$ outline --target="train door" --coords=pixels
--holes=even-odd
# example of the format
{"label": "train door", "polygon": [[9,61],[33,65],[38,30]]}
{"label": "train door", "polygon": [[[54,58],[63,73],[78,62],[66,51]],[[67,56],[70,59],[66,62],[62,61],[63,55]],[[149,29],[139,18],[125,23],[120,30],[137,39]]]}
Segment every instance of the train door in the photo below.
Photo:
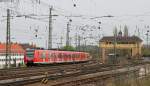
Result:
{"label": "train door", "polygon": [[50,51],[48,51],[48,57],[47,55],[48,59],[48,62],[51,63],[52,63],[52,61],[51,56],[52,56]]}
{"label": "train door", "polygon": [[42,58],[41,63],[46,63],[46,51],[41,51],[41,60]]}

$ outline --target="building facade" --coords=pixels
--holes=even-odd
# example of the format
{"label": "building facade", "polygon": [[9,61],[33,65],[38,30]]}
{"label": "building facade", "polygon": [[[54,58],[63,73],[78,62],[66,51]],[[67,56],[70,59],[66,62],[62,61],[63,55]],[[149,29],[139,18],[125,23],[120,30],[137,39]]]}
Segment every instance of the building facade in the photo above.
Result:
{"label": "building facade", "polygon": [[[100,54],[101,52],[101,58],[103,63],[105,63],[109,60],[107,59],[110,59],[114,58],[113,55],[122,57],[123,58],[137,59],[141,58],[141,51],[142,45],[142,41],[139,37],[135,36],[125,36],[119,35],[115,37],[113,36],[106,36],[101,39],[99,43],[101,51]],[[108,56],[112,56],[111,58]]]}

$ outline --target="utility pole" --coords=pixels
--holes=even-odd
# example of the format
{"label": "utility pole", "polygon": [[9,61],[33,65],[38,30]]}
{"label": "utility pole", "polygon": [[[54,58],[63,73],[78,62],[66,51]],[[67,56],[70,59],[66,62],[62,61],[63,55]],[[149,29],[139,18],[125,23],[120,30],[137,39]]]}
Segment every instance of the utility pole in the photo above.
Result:
{"label": "utility pole", "polygon": [[10,67],[10,63],[11,55],[11,46],[10,33],[10,11],[11,10],[7,9],[7,24],[6,37],[6,59],[5,63],[6,67]]}
{"label": "utility pole", "polygon": [[63,47],[63,37],[61,36],[60,40],[61,48]]}
{"label": "utility pole", "polygon": [[75,39],[76,51],[78,46],[77,43],[78,39],[77,36],[77,32],[75,36]]}
{"label": "utility pole", "polygon": [[148,45],[149,41],[149,31],[148,29],[146,34],[147,38],[147,49],[149,47],[149,43]]}
{"label": "utility pole", "polygon": [[[137,45],[138,51],[138,60],[140,57],[140,50],[139,46],[140,48],[140,43],[138,41]],[[140,39],[140,31],[138,27],[138,36]]]}
{"label": "utility pole", "polygon": [[49,25],[48,38],[48,49],[52,49],[52,16],[59,16],[57,15],[52,15],[53,6],[52,8],[52,5],[49,9]]}
{"label": "utility pole", "polygon": [[85,37],[84,39],[85,43],[84,46],[85,50],[84,50],[86,53],[87,49],[87,42]]}
{"label": "utility pole", "polygon": [[71,46],[72,42],[72,38],[70,36],[69,41],[69,46]]}
{"label": "utility pole", "polygon": [[69,21],[67,24],[67,28],[66,39],[66,46],[69,46]]}
{"label": "utility pole", "polygon": [[66,46],[70,46],[70,38],[69,34],[70,30],[70,22],[72,22],[71,18],[68,23],[67,21],[67,27],[66,40]]}
{"label": "utility pole", "polygon": [[79,47],[81,47],[80,44],[81,38],[79,34],[78,39],[78,46],[79,52],[81,48]]}
{"label": "utility pole", "polygon": [[49,14],[49,30],[48,43],[48,49],[52,49],[52,8],[53,10],[52,6],[49,10],[50,11]]}
{"label": "utility pole", "polygon": [[116,35],[118,34],[114,34],[114,65],[117,61],[116,52]]}

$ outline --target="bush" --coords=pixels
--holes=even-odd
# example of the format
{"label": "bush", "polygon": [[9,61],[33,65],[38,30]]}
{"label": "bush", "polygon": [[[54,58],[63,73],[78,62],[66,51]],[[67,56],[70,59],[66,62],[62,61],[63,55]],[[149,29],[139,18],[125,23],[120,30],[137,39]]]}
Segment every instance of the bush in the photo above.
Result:
{"label": "bush", "polygon": [[75,48],[72,46],[65,46],[64,45],[63,50],[70,51],[75,51]]}

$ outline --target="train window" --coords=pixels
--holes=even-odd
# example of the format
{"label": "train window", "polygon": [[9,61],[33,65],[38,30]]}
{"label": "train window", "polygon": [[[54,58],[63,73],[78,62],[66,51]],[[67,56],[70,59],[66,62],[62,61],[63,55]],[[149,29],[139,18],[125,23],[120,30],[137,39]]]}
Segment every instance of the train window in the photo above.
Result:
{"label": "train window", "polygon": [[72,54],[72,58],[74,58],[74,54]]}
{"label": "train window", "polygon": [[78,58],[78,54],[76,54],[76,58]]}
{"label": "train window", "polygon": [[51,57],[54,57],[54,53],[53,54],[52,52]]}
{"label": "train window", "polygon": [[67,53],[65,57],[67,57],[68,59],[68,57]]}
{"label": "train window", "polygon": [[62,59],[63,56],[63,55],[64,54],[60,53]]}
{"label": "train window", "polygon": [[67,59],[69,56],[67,53],[66,55]]}
{"label": "train window", "polygon": [[70,58],[70,55],[68,53],[67,57]]}
{"label": "train window", "polygon": [[58,53],[58,57],[61,58],[61,53]]}
{"label": "train window", "polygon": [[72,58],[74,58],[74,54],[71,54]]}
{"label": "train window", "polygon": [[27,57],[32,58],[33,58],[34,54],[33,52],[28,52],[27,55]]}
{"label": "train window", "polygon": [[63,53],[62,54],[62,58],[64,58],[65,57]]}
{"label": "train window", "polygon": [[76,58],[76,54],[74,54],[74,58]]}
{"label": "train window", "polygon": [[69,56],[67,53],[66,55],[67,59]]}
{"label": "train window", "polygon": [[46,52],[42,52],[44,53],[41,53],[41,58],[46,58]]}
{"label": "train window", "polygon": [[66,54],[67,59],[68,57],[68,55]]}
{"label": "train window", "polygon": [[80,53],[78,56],[78,59],[81,55]]}
{"label": "train window", "polygon": [[48,58],[52,57],[51,53],[48,53]]}
{"label": "train window", "polygon": [[63,57],[66,57],[66,54],[63,54]]}
{"label": "train window", "polygon": [[63,55],[64,59],[66,56],[65,52]]}
{"label": "train window", "polygon": [[34,57],[34,50],[32,49],[27,49],[26,52],[27,57],[32,58]]}
{"label": "train window", "polygon": [[68,55],[71,59],[72,55],[71,54]]}
{"label": "train window", "polygon": [[55,52],[54,57],[57,58],[57,54]]}

